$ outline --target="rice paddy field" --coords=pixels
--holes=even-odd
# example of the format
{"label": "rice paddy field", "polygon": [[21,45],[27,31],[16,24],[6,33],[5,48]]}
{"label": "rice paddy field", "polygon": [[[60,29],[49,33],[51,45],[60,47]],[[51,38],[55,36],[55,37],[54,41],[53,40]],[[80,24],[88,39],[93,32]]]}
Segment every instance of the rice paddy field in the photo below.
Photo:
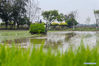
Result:
{"label": "rice paddy field", "polygon": [[[46,35],[32,35],[27,32],[29,31],[1,31],[0,34],[0,66],[99,66],[99,36],[98,32],[84,32],[76,31],[70,32],[72,31],[66,32],[62,31],[58,32],[48,32],[48,34]],[[95,63],[93,64],[84,64],[86,63]]]}
{"label": "rice paddy field", "polygon": [[[73,50],[71,48],[69,49],[64,53],[61,53],[58,49],[57,52],[56,51],[52,51],[52,49],[50,48],[46,51],[45,52],[42,45],[40,48],[35,48],[34,46],[31,50],[31,48],[26,49],[22,48],[18,48],[14,47],[14,44],[13,47],[6,47],[1,45],[0,48],[0,66],[99,66],[99,53],[97,52],[98,50],[98,48],[96,48],[90,49],[89,47],[85,48],[83,45],[78,48],[79,49]],[[96,65],[92,64],[94,65],[87,65],[83,63],[89,63],[87,62],[92,63],[97,63]]]}

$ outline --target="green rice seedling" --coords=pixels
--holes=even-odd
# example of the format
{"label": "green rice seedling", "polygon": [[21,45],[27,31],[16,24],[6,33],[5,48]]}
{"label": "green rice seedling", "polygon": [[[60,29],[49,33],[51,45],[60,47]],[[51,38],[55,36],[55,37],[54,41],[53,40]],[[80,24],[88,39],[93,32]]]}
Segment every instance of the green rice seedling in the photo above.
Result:
{"label": "green rice seedling", "polygon": [[31,52],[31,48],[23,48],[15,47],[14,45],[11,47],[3,45],[0,45],[0,66],[96,66],[96,65],[86,65],[83,63],[95,63],[97,62],[97,66],[98,66],[99,66],[99,56],[98,47],[94,47],[93,49],[90,49],[90,47],[85,47],[87,48],[84,47],[83,42],[81,42],[81,46],[77,49],[73,50],[74,49],[70,48],[64,53],[63,53],[60,51],[59,50],[55,51],[54,51],[50,48],[46,49],[48,50],[46,52],[43,45],[42,44],[40,48],[38,47],[37,49],[34,45]]}

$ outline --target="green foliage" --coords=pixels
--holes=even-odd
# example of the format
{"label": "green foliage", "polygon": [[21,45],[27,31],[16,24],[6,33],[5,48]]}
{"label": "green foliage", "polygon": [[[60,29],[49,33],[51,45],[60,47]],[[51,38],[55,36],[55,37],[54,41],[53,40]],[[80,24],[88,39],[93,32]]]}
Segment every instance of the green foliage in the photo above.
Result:
{"label": "green foliage", "polygon": [[11,9],[12,11],[10,3],[3,2],[2,0],[0,2],[0,17],[5,23],[7,29],[8,22],[10,18],[11,14],[10,16],[11,12]]}
{"label": "green foliage", "polygon": [[25,25],[25,24],[29,26],[30,26],[31,22],[30,22],[28,17],[24,16],[26,17],[20,19],[19,24],[20,25]]}
{"label": "green foliage", "polygon": [[43,18],[47,21],[51,22],[57,19],[58,13],[58,11],[56,10],[52,10],[48,11],[44,11],[42,14]]}
{"label": "green foliage", "polygon": [[[9,2],[4,1],[6,2],[0,1],[0,18],[5,22],[6,28],[8,27],[9,23],[13,21],[15,23],[11,24],[15,26],[15,24],[19,25],[17,26],[18,28],[21,23],[21,25],[25,24],[23,23],[28,24],[24,22],[27,21],[25,18],[26,17],[26,13],[27,11],[26,10],[27,0],[18,0],[12,1],[14,0],[9,0]],[[30,21],[28,21],[28,22],[29,22]]]}
{"label": "green foliage", "polygon": [[62,23],[58,24],[62,26],[63,25],[64,26],[69,25],[65,22],[60,22]]}
{"label": "green foliage", "polygon": [[32,24],[30,26],[30,33],[34,33],[32,34],[39,33],[45,33],[45,28],[44,24],[36,23]]}
{"label": "green foliage", "polygon": [[[43,49],[43,46],[42,46],[39,48],[35,48],[35,47],[34,45],[33,49],[27,48],[28,49],[14,47],[14,44],[12,47],[6,46],[4,46],[0,45],[0,66],[99,66],[99,53],[97,52],[98,50],[98,46],[96,49],[96,47],[92,49],[88,48],[90,47],[85,48],[83,44],[83,42],[82,42],[80,47],[78,49],[74,50],[71,49],[71,48],[66,51],[65,53],[61,53],[61,52],[57,50],[58,51],[53,51],[53,53],[51,48],[49,48],[46,53]],[[87,62],[91,63],[89,62],[95,63],[96,61],[97,65],[86,65],[83,63]]]}
{"label": "green foliage", "polygon": [[94,13],[98,13],[99,15],[99,10],[95,10]]}
{"label": "green foliage", "polygon": [[5,25],[5,23],[3,22],[1,23],[0,24],[1,25]]}
{"label": "green foliage", "polygon": [[66,26],[68,24],[65,22],[56,23],[58,22],[52,22],[51,25],[56,26],[60,25],[61,26]]}
{"label": "green foliage", "polygon": [[[68,24],[64,24],[69,26],[67,27],[73,27],[73,26],[78,24],[78,22],[76,20],[76,16],[77,12],[75,11],[74,11],[67,15],[65,15],[61,13],[60,13],[56,10],[52,10],[48,11],[44,11],[42,14],[43,17],[47,22],[48,23],[49,23],[49,24],[48,25],[49,28],[49,25],[50,24],[52,23],[50,23],[49,22],[51,22],[57,20],[58,22],[62,22],[64,21]],[[59,25],[55,23],[54,23],[52,25]],[[61,25],[65,25],[62,23],[61,23]]]}
{"label": "green foliage", "polygon": [[45,39],[32,39],[29,41],[33,44],[45,44]]}
{"label": "green foliage", "polygon": [[68,19],[66,22],[68,25],[68,27],[72,27],[73,25],[77,25],[78,23],[75,19],[71,18],[72,19]]}
{"label": "green foliage", "polygon": [[61,22],[65,20],[65,17],[62,13],[57,16],[57,21]]}
{"label": "green foliage", "polygon": [[19,25],[27,24],[25,23],[30,21],[26,21],[28,20],[26,15],[26,11],[27,13],[25,6],[26,8],[26,5],[27,1],[25,0],[15,0],[15,1],[12,7],[13,10],[11,16],[12,16],[15,23],[17,23],[17,28],[19,28]]}
{"label": "green foliage", "polygon": [[45,21],[44,23],[43,21],[42,24],[46,25]]}
{"label": "green foliage", "polygon": [[51,25],[56,26],[60,24],[56,22],[52,22]]}

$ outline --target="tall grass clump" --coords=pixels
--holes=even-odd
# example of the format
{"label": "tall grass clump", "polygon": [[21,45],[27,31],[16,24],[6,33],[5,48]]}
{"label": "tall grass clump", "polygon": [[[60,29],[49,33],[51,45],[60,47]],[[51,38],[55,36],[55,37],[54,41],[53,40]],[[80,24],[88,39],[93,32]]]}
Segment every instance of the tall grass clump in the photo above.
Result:
{"label": "tall grass clump", "polygon": [[[75,50],[72,50],[71,48],[66,51],[65,53],[61,53],[60,51],[54,52],[53,53],[51,48],[49,48],[46,52],[43,47],[42,45],[40,48],[37,48],[33,47],[33,49],[29,48],[18,48],[13,46],[11,47],[0,45],[0,66],[90,66],[88,65],[83,64],[86,62],[94,62],[92,63],[96,62],[96,57],[99,62],[99,52],[97,55],[96,52],[97,54],[97,50],[96,48],[90,49],[89,47],[85,48],[82,44],[78,49]],[[91,66],[92,66],[96,66],[96,65],[91,65]],[[97,64],[97,65],[98,66],[99,66],[99,64]]]}
{"label": "tall grass clump", "polygon": [[96,50],[97,48],[96,54],[97,58],[96,59],[96,64],[97,62],[96,66],[99,66],[99,42],[97,40],[97,46]]}

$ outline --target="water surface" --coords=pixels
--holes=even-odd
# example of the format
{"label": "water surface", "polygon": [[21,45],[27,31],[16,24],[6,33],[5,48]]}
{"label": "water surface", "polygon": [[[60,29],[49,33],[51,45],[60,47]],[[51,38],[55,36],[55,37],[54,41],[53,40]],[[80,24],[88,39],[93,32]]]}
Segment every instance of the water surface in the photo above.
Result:
{"label": "water surface", "polygon": [[[10,35],[10,37],[6,34],[4,34],[0,35],[0,43],[5,43],[5,41],[7,45],[12,45],[10,44],[15,43],[16,47],[18,45],[25,47],[28,47],[32,45],[34,45],[39,46],[43,44],[44,46],[44,48],[50,48],[50,47],[54,49],[66,50],[67,49],[72,47],[74,49],[78,47],[82,43],[86,46],[84,47],[90,46],[88,47],[92,48],[96,46],[96,32],[92,32],[88,31],[90,32],[80,31],[60,31],[58,32],[48,32],[47,35],[38,37],[27,37],[23,38],[21,37],[13,39],[15,40],[10,39],[10,38],[14,36],[15,37],[12,33],[12,35]],[[14,34],[17,35],[21,35],[19,34]],[[5,39],[8,38],[9,38],[9,39]]]}

